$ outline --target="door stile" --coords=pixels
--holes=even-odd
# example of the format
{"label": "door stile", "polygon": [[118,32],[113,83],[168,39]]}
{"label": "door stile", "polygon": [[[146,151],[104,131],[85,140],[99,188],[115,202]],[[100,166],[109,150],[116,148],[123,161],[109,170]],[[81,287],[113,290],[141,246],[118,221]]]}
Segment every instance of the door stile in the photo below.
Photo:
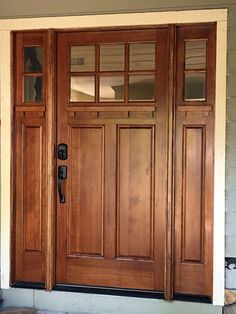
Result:
{"label": "door stile", "polygon": [[104,258],[114,259],[116,255],[116,234],[117,230],[114,228],[116,220],[116,178],[114,169],[116,169],[116,141],[115,143],[116,135],[116,128],[114,124],[106,124],[105,135],[105,154],[104,166],[106,165],[104,176],[104,202],[103,233],[103,254]]}
{"label": "door stile", "polygon": [[45,286],[46,290],[51,291],[54,285],[55,281],[55,234],[56,200],[56,182],[55,178],[56,172],[55,166],[56,160],[55,161],[56,129],[56,94],[55,81],[56,77],[55,72],[56,48],[56,39],[54,30],[48,30],[47,33],[48,48],[47,55],[48,53],[47,76],[46,101],[47,101],[46,124],[46,154],[47,162],[46,160],[47,168],[47,202],[46,215],[47,219],[46,236],[45,273]]}
{"label": "door stile", "polygon": [[155,181],[154,186],[155,186],[153,198],[154,198],[154,212],[155,210],[154,219],[154,248],[155,272],[154,285],[156,290],[164,292],[165,255],[166,235],[166,224],[167,215],[166,217],[167,199],[167,168],[168,142],[168,83],[167,85],[168,77],[168,59],[164,56],[168,55],[167,49],[168,47],[168,28],[162,30],[162,36],[159,37],[159,42],[156,43],[160,50],[156,52],[159,57],[157,66],[159,75],[162,79],[160,83],[158,94],[158,101],[155,114],[155,126],[156,130],[155,135]]}
{"label": "door stile", "polygon": [[166,238],[165,261],[165,275],[164,292],[166,300],[171,300],[173,297],[173,252],[174,218],[174,164],[173,160],[174,150],[174,146],[175,120],[175,84],[176,53],[175,49],[176,43],[176,27],[173,23],[173,25],[169,25],[169,38],[168,49],[169,53],[168,80],[168,160],[167,183],[167,206],[166,231],[167,229]]}

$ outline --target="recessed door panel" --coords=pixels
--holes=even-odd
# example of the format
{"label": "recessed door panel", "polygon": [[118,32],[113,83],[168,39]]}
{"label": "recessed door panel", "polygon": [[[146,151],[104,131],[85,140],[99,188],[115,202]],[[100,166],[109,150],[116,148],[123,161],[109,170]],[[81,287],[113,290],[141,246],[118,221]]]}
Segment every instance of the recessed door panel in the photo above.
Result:
{"label": "recessed door panel", "polygon": [[118,127],[118,154],[117,158],[118,162],[118,167],[117,178],[118,178],[117,189],[117,257],[121,257],[143,259],[153,259],[153,215],[154,199],[153,195],[154,161],[154,127],[144,127]]}
{"label": "recessed door panel", "polygon": [[69,231],[69,254],[92,255],[103,256],[103,226],[104,204],[104,127],[92,127],[72,126],[70,129],[70,145],[71,149],[70,160],[70,183],[68,187],[69,197]]}

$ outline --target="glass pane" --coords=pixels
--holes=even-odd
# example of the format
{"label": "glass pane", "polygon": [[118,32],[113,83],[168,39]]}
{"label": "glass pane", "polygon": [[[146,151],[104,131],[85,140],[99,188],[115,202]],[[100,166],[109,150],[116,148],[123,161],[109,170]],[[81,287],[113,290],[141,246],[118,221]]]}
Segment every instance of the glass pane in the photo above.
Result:
{"label": "glass pane", "polygon": [[130,75],[129,78],[129,101],[151,101],[155,100],[155,76],[153,75]]}
{"label": "glass pane", "polygon": [[70,85],[70,101],[73,102],[94,102],[95,100],[95,77],[93,76],[71,76]]}
{"label": "glass pane", "polygon": [[136,44],[130,44],[129,47],[129,69],[132,70],[154,70],[155,68],[155,43],[140,43]]}
{"label": "glass pane", "polygon": [[186,73],[185,76],[185,100],[205,100],[205,94],[206,78],[206,74],[204,73]]}
{"label": "glass pane", "polygon": [[42,47],[38,46],[40,47],[24,47],[24,71],[27,72],[42,72]]}
{"label": "glass pane", "polygon": [[206,67],[206,40],[197,40],[195,41],[186,41],[185,44],[185,69],[205,69]]}
{"label": "glass pane", "polygon": [[42,93],[42,77],[36,76],[25,76],[24,79],[24,102],[39,102],[43,100]]}
{"label": "glass pane", "polygon": [[72,46],[71,49],[71,58],[70,62],[71,66],[71,72],[82,72],[82,71],[86,72],[91,71],[95,71],[95,47],[93,46]]}
{"label": "glass pane", "polygon": [[104,45],[100,45],[100,71],[123,71],[124,69],[124,44],[108,44]]}
{"label": "glass pane", "polygon": [[124,101],[124,76],[102,76],[101,78],[100,76],[99,96],[99,100],[102,101]]}

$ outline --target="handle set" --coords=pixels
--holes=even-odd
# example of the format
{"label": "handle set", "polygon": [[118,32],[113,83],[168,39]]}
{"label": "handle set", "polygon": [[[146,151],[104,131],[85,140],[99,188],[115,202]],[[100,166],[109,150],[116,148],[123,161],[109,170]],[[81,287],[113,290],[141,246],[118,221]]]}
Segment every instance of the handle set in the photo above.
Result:
{"label": "handle set", "polygon": [[[60,203],[65,203],[65,196],[63,192],[63,180],[67,179],[67,166],[63,165],[59,165],[61,166],[58,166],[58,191],[59,195]],[[68,157],[68,148],[67,144],[62,143],[58,145],[57,150],[57,156],[59,160],[66,160]]]}

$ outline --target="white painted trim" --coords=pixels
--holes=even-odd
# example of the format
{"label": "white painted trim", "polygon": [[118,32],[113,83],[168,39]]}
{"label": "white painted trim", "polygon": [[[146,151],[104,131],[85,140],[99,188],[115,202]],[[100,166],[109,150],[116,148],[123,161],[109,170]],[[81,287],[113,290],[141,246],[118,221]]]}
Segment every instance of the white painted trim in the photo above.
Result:
{"label": "white painted trim", "polygon": [[1,287],[9,287],[10,259],[10,171],[11,149],[11,84],[10,80],[11,72],[11,56],[10,35],[10,31],[2,31],[0,34],[0,87],[1,123]]}
{"label": "white painted trim", "polygon": [[216,70],[216,90],[215,123],[215,146],[214,169],[214,237],[213,250],[214,254],[213,265],[213,304],[224,304],[224,295],[222,292],[222,287],[224,287],[225,267],[225,237],[224,239],[225,231],[225,170],[226,136],[226,70],[227,72],[226,63],[227,41],[227,21],[221,21],[217,23]]}
{"label": "white painted trim", "polygon": [[91,27],[114,26],[126,26],[167,24],[180,23],[195,23],[206,22],[225,21],[227,18],[227,9],[210,9],[208,10],[200,10],[178,11],[160,12],[138,13],[114,14],[93,15],[83,16],[50,17],[17,19],[0,20],[0,30],[14,30],[52,28],[56,29],[59,28],[80,28]]}
{"label": "white painted trim", "polygon": [[10,31],[17,30],[59,28],[76,28],[147,25],[156,25],[178,23],[186,23],[217,22],[217,59],[216,82],[216,104],[215,143],[215,165],[214,174],[215,178],[214,203],[214,264],[213,303],[216,305],[224,305],[224,221],[225,199],[225,121],[226,95],[226,55],[227,51],[226,40],[227,16],[227,9],[213,9],[211,10],[198,10],[182,11],[139,13],[80,16],[15,19],[4,20],[0,20],[0,64],[1,68],[0,73],[1,104],[2,106],[1,117],[2,121],[1,144],[1,209],[1,282],[3,288],[9,288],[10,256],[10,160],[11,138],[11,114],[10,110],[11,106],[10,58]]}

